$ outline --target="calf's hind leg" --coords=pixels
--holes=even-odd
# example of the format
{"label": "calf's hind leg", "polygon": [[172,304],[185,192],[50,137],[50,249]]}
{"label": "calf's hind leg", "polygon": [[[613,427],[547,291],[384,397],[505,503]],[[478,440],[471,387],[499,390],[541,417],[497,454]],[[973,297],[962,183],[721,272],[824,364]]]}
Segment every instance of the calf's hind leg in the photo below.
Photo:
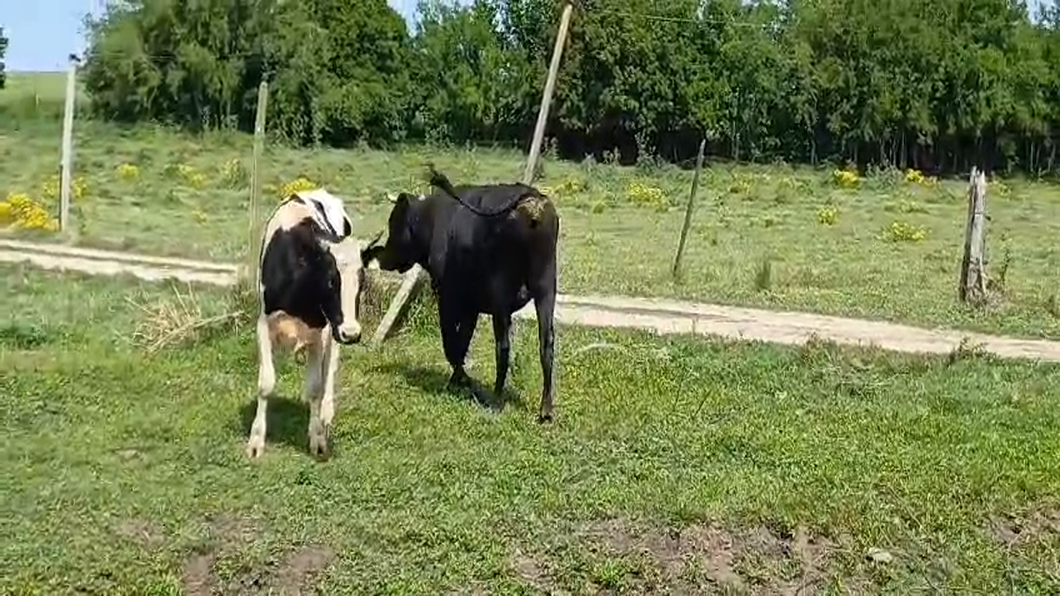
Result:
{"label": "calf's hind leg", "polygon": [[553,375],[554,353],[554,319],[555,291],[534,300],[538,320],[540,360],[542,371],[543,383],[538,422],[550,422],[553,417]]}
{"label": "calf's hind leg", "polygon": [[543,383],[538,422],[550,422],[553,417],[554,380],[553,375],[554,353],[554,314],[557,291],[557,279],[555,263],[553,259],[544,269],[534,276],[534,281],[531,285],[531,291],[534,301],[537,319],[539,339],[539,352]]}
{"label": "calf's hind leg", "polygon": [[259,362],[259,371],[257,389],[257,409],[246,448],[248,457],[253,459],[261,456],[264,451],[267,423],[267,413],[268,399],[275,387],[275,372],[273,360],[272,344],[267,321],[264,316],[259,316],[256,327]]}

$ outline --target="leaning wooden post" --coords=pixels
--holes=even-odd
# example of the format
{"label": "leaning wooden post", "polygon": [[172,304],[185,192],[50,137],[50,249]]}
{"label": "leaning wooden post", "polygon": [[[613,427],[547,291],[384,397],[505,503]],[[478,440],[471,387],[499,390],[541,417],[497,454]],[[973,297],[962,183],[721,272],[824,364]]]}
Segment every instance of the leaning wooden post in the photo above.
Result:
{"label": "leaning wooden post", "polygon": [[687,202],[684,220],[677,251],[672,269],[672,274],[675,279],[680,275],[680,266],[691,221],[695,198],[697,194],[701,170],[703,165],[706,139],[702,139],[699,146],[694,174],[689,197]]}
{"label": "leaning wooden post", "polygon": [[528,158],[524,172],[522,182],[528,185],[532,184],[540,154],[549,112],[564,48],[567,38],[573,7],[572,2],[567,2],[564,7],[555,41],[546,82],[543,93]]}
{"label": "leaning wooden post", "polygon": [[[542,95],[537,119],[529,153],[523,176],[522,183],[528,185],[532,184],[536,173],[551,105],[557,80],[563,52],[568,36],[570,22],[573,11],[573,2],[567,1],[564,6],[554,44],[545,86]],[[514,370],[516,363],[516,353],[513,348],[510,357],[510,366]],[[514,338],[518,322],[514,319],[511,324],[509,332]]]}
{"label": "leaning wooden post", "polygon": [[256,289],[260,283],[258,267],[259,252],[260,248],[261,220],[260,208],[262,187],[261,176],[261,163],[264,145],[267,116],[268,92],[268,83],[263,80],[259,85],[254,133],[253,150],[251,169],[250,193],[248,209],[248,246],[245,266],[247,267],[246,273],[253,276],[253,284],[252,288]]}
{"label": "leaning wooden post", "polygon": [[985,240],[986,182],[985,174],[977,168],[972,169],[968,194],[968,214],[959,288],[959,297],[962,302],[970,302],[974,304],[982,304],[986,299]]}
{"label": "leaning wooden post", "polygon": [[68,69],[66,87],[62,141],[60,200],[59,224],[61,233],[67,234],[69,230],[69,215],[71,194],[73,149],[72,144],[76,90],[76,78],[77,64],[75,60],[71,59]]}
{"label": "leaning wooden post", "polygon": [[[567,1],[562,14],[545,87],[543,93],[529,155],[523,178],[523,184],[531,184],[540,153],[550,105],[559,68],[563,48],[566,40],[573,7],[571,3]],[[390,332],[402,319],[411,301],[418,293],[424,280],[422,269],[415,264],[404,276],[401,286],[372,337],[371,344],[377,346],[387,338]]]}

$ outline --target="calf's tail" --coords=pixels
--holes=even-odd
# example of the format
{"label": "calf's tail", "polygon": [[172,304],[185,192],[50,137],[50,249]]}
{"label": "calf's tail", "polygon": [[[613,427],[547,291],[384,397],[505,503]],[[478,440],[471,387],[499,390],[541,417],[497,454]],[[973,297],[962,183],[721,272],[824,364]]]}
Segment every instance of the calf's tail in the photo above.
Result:
{"label": "calf's tail", "polygon": [[[431,185],[437,187],[466,208],[477,215],[484,217],[493,217],[505,214],[515,208],[525,199],[529,198],[544,199],[538,194],[522,193],[512,198],[498,209],[490,211],[481,209],[466,202],[457,192],[447,177],[443,174],[437,171],[432,162],[427,164],[430,174],[428,181]],[[527,190],[533,192],[533,189],[529,188]]]}

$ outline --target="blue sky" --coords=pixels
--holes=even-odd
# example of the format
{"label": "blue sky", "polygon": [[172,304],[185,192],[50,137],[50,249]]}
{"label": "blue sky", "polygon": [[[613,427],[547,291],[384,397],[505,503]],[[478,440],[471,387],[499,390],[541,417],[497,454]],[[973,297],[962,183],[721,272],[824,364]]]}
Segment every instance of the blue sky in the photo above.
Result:
{"label": "blue sky", "polygon": [[[71,53],[80,53],[84,45],[81,30],[82,17],[87,13],[100,14],[106,0],[0,0],[0,24],[10,41],[6,58],[6,68],[10,71],[42,71],[63,70],[66,65],[66,56]],[[410,22],[418,0],[387,0],[390,4]],[[1056,0],[1030,0],[1029,4],[1033,12],[1039,3],[1050,3]]]}

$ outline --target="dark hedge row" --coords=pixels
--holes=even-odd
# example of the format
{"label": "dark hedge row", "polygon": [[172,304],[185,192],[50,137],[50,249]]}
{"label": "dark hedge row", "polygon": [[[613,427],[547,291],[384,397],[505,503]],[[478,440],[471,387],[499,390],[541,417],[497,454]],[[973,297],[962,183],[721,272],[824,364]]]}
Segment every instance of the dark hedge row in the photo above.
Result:
{"label": "dark hedge row", "polygon": [[[1060,12],[1054,7],[1031,19],[1023,2],[1004,0],[805,0],[747,2],[739,0],[585,0],[577,4],[548,132],[552,143],[568,157],[614,153],[626,161],[645,155],[685,161],[705,135],[713,154],[740,159],[839,160],[937,170],[963,170],[974,164],[1036,172],[1055,170],[1060,127]],[[413,33],[384,0],[133,0],[93,24],[85,77],[97,114],[110,119],[170,121],[193,127],[252,126],[257,84],[263,77],[271,81],[269,128],[294,142],[389,144],[407,139],[528,144],[562,4],[556,0],[478,0],[466,8],[428,0],[420,8],[421,23]]]}

